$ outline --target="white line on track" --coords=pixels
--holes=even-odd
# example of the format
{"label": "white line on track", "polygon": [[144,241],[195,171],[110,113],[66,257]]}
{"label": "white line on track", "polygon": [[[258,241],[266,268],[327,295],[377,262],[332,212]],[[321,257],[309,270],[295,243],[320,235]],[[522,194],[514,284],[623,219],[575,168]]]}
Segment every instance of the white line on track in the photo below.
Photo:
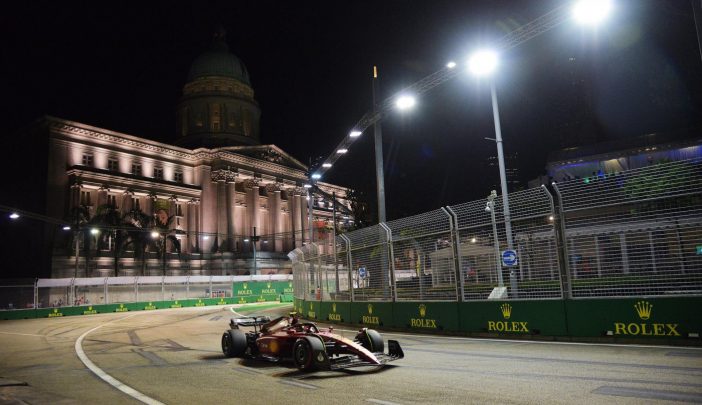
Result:
{"label": "white line on track", "polygon": [[[106,325],[139,315],[143,315],[150,312],[146,311],[132,314],[121,318],[106,322],[82,334],[76,341],[75,346],[75,350],[79,358],[87,368],[103,380],[114,387],[128,395],[144,403],[151,405],[164,405],[164,404],[138,391],[116,379],[105,372],[92,362],[87,356],[82,348],[82,343],[85,337],[92,332]],[[206,310],[211,310],[214,308],[208,307],[196,307],[193,309]],[[161,311],[178,311],[181,309],[165,309]],[[29,335],[32,336],[45,336],[43,335]],[[10,333],[8,332],[0,332],[1,333]]]}
{"label": "white line on track", "polygon": [[307,389],[318,389],[319,387],[312,385],[306,384],[301,382],[288,379],[282,379],[281,378],[280,383],[299,387]]}
{"label": "white line on track", "polygon": [[108,324],[129,318],[140,314],[136,313],[122,318],[107,322],[85,332],[76,341],[75,346],[75,350],[78,356],[87,368],[103,380],[114,387],[128,395],[144,403],[151,405],[164,405],[163,403],[147,396],[114,378],[95,365],[86,355],[82,348],[83,339],[92,332]]}
{"label": "white line on track", "polygon": [[[648,345],[626,344],[603,343],[573,342],[548,341],[530,340],[504,339],[469,337],[462,337],[435,335],[431,335],[410,333],[404,333],[382,332],[382,335],[397,336],[435,338],[449,340],[461,340],[465,341],[470,340],[496,342],[502,342],[518,344],[531,344],[554,345],[596,346],[612,347],[623,348],[627,347],[640,348],[655,348],[698,351],[702,350],[702,348],[698,347],[671,346],[667,345]],[[359,332],[356,330],[334,328],[334,330],[349,332]]]}
{"label": "white line on track", "polygon": [[0,332],[0,334],[16,335],[25,336],[46,337],[45,336],[47,335],[31,334],[20,333],[10,332]]}
{"label": "white line on track", "polygon": [[369,402],[384,405],[401,405],[399,404],[394,402],[386,401],[370,398],[366,399],[367,402]]}

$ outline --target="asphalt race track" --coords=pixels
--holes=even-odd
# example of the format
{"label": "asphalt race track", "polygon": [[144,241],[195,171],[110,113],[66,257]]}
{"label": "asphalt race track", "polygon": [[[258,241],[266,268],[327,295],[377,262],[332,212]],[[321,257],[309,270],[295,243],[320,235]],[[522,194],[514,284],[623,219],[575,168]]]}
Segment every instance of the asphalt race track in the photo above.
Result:
{"label": "asphalt race track", "polygon": [[[291,364],[224,358],[220,348],[220,338],[232,314],[229,307],[204,307],[153,311],[0,322],[0,404],[21,403],[44,404],[123,404],[127,403],[206,404],[244,403],[249,404],[402,404],[473,403],[526,404],[562,403],[575,404],[610,403],[636,404],[647,403],[702,403],[702,348],[600,345],[477,339],[383,333],[400,341],[407,357],[383,368],[368,368],[334,372],[299,373]],[[290,311],[291,305],[255,312],[275,316]],[[355,330],[338,329],[344,336],[353,337]]]}

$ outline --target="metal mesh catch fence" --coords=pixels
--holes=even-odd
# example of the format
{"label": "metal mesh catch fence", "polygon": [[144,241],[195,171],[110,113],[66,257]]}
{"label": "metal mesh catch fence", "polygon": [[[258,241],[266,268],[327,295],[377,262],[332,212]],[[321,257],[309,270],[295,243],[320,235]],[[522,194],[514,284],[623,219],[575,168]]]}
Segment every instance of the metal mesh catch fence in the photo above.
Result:
{"label": "metal mesh catch fence", "polygon": [[354,289],[354,300],[359,301],[391,301],[393,297],[393,289],[390,272],[392,263],[388,244],[389,240],[389,231],[381,225],[377,225],[352,232],[345,235],[349,243],[349,265],[352,270],[352,284]]}
{"label": "metal mesh catch fence", "polygon": [[[455,215],[456,227],[457,252],[464,300],[483,300],[489,298],[524,298],[537,299],[558,298],[562,297],[561,290],[557,244],[554,224],[555,220],[553,200],[545,186],[513,193],[509,195],[509,219],[504,214],[503,198],[497,196],[481,201],[475,201],[448,207],[449,211]],[[510,255],[509,251],[515,252],[516,259],[508,266],[503,265],[503,255]]]}
{"label": "metal mesh catch fence", "polygon": [[8,285],[0,287],[0,298],[8,303],[1,306],[0,310],[57,307],[127,303],[143,301],[169,301],[199,298],[226,298],[233,297],[233,282],[292,281],[292,275],[273,275],[263,276],[156,276],[134,277],[74,278],[37,279],[33,285]]}
{"label": "metal mesh catch fence", "polygon": [[391,233],[391,257],[397,300],[457,301],[457,281],[453,239],[451,231],[452,227],[450,216],[446,210],[441,209],[393,221],[386,224]]}
{"label": "metal mesh catch fence", "polygon": [[656,295],[702,295],[702,158],[684,161],[668,162],[618,173],[598,173],[589,178],[572,180],[554,185],[562,203],[568,272],[573,298],[609,296]]}

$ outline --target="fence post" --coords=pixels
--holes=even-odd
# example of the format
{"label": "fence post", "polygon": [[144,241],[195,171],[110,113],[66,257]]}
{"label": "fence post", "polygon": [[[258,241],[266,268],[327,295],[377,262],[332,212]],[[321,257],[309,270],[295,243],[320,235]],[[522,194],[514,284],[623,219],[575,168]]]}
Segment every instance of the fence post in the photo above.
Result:
{"label": "fence post", "polygon": [[567,243],[565,220],[565,215],[563,205],[563,200],[562,195],[556,183],[553,181],[552,186],[556,193],[558,198],[559,214],[559,232],[556,234],[560,236],[556,237],[557,243],[560,247],[559,251],[563,257],[561,266],[559,266],[562,272],[561,283],[562,294],[564,298],[568,299],[572,298],[572,290],[569,253]]}
{"label": "fence post", "polygon": [[34,297],[33,302],[34,300],[33,308],[36,309],[38,308],[38,278],[36,278],[34,283],[33,292]]}
{"label": "fence post", "polygon": [[394,250],[392,240],[392,232],[385,222],[378,224],[386,231],[386,235],[389,252],[388,268],[389,272],[389,280],[391,291],[391,297],[393,302],[397,301],[397,291],[395,278],[394,257]]}
{"label": "fence post", "polygon": [[350,251],[351,247],[350,239],[343,234],[339,236],[345,241],[346,247],[346,251],[348,270],[348,281],[350,294],[349,298],[350,302],[354,302],[354,292],[353,277],[352,264],[351,255]]}
{"label": "fence post", "polygon": [[69,286],[69,296],[70,302],[69,306],[74,306],[76,294],[75,293],[75,277],[73,277],[72,279],[71,277],[71,282]]}
{"label": "fence post", "polygon": [[104,304],[109,304],[108,287],[108,283],[109,277],[105,277],[104,282]]}
{"label": "fence post", "polygon": [[458,229],[458,221],[456,213],[449,206],[440,208],[447,214],[449,221],[449,234],[451,235],[452,245],[452,253],[456,276],[456,284],[457,302],[463,302],[464,296],[464,278],[462,272],[460,256],[460,237]]}

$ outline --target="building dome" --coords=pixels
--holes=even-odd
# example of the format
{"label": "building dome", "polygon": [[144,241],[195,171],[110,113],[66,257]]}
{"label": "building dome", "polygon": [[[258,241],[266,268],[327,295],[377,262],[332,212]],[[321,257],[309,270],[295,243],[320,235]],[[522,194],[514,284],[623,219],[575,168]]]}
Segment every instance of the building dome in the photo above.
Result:
{"label": "building dome", "polygon": [[190,82],[200,78],[216,76],[235,79],[245,84],[250,86],[249,75],[244,65],[238,57],[230,53],[223,33],[217,33],[213,42],[210,48],[199,56],[191,65],[187,80]]}
{"label": "building dome", "polygon": [[178,145],[190,148],[204,147],[209,148],[245,145],[259,145],[259,140],[261,111],[255,99],[246,67],[236,56],[230,53],[226,41],[226,35],[223,28],[219,27],[215,33],[212,45],[192,63],[177,110],[177,130],[179,137],[176,141]]}

